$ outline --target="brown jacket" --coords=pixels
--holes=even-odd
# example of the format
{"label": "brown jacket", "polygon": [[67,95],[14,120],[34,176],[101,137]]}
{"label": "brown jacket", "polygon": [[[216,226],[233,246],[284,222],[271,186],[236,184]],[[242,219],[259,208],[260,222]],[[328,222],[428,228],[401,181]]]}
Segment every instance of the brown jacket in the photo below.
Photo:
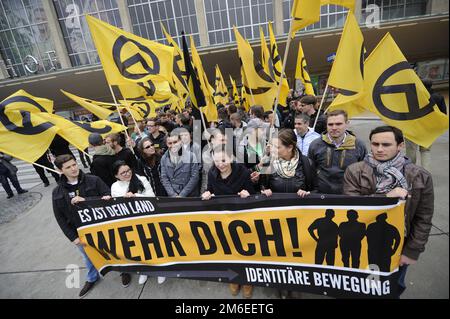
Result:
{"label": "brown jacket", "polygon": [[[409,162],[404,167],[404,174],[410,188],[409,195],[411,196],[407,199],[405,208],[406,238],[402,254],[412,259],[417,260],[421,252],[425,251],[425,246],[427,242],[432,225],[432,220],[434,209],[434,194],[432,178],[431,174],[422,168]],[[362,161],[351,165],[347,168],[344,177],[344,194],[361,196],[368,195],[376,196],[376,179],[372,169],[366,162]]]}

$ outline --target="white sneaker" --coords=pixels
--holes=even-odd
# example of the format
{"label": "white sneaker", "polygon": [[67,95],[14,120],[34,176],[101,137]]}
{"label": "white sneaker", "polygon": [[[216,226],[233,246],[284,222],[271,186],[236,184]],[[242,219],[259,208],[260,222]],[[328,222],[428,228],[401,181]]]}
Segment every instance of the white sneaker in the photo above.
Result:
{"label": "white sneaker", "polygon": [[162,284],[166,281],[166,277],[159,277],[158,275],[157,280],[158,280],[158,284]]}
{"label": "white sneaker", "polygon": [[142,285],[147,281],[148,276],[146,275],[140,275],[138,281],[139,284]]}

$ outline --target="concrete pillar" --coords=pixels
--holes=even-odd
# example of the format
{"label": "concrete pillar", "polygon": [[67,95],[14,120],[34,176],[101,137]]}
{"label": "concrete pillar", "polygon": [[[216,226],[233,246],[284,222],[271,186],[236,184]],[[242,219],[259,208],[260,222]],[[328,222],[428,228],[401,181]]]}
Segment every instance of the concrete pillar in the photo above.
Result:
{"label": "concrete pillar", "polygon": [[9,78],[9,75],[6,69],[6,65],[1,56],[0,58],[0,80]]}
{"label": "concrete pillar", "polygon": [[196,14],[198,25],[200,40],[200,46],[209,46],[209,41],[207,25],[204,3],[204,1],[202,0],[195,0],[195,4]]}
{"label": "concrete pillar", "polygon": [[357,20],[360,24],[362,23],[361,19],[362,15],[362,0],[356,0],[355,3],[355,11],[354,13]]}
{"label": "concrete pillar", "polygon": [[55,50],[57,57],[62,69],[71,68],[71,64],[66,46],[64,40],[54,5],[52,0],[42,0],[43,7],[48,21],[48,26],[51,37],[55,46]]}
{"label": "concrete pillar", "polygon": [[123,30],[128,32],[133,33],[131,18],[129,11],[128,4],[127,6],[127,1],[117,1],[118,8],[121,19]]}
{"label": "concrete pillar", "polygon": [[431,9],[429,13],[433,14],[437,14],[448,13],[449,11],[449,1],[447,0],[432,0],[431,3]]}
{"label": "concrete pillar", "polygon": [[273,22],[275,36],[285,35],[284,34],[288,32],[286,31],[285,33],[283,19],[284,21],[283,12],[283,5],[282,1],[278,0],[273,0],[273,7],[274,13],[273,11],[274,20],[274,24]]}

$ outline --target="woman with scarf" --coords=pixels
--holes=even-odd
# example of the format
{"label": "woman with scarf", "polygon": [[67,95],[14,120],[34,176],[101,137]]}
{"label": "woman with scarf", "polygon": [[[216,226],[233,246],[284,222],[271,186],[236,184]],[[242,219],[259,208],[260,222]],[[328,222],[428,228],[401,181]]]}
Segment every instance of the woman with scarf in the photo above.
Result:
{"label": "woman with scarf", "polygon": [[297,193],[299,197],[304,197],[308,195],[314,190],[315,180],[315,169],[311,166],[313,165],[307,157],[303,155],[297,147],[297,139],[293,130],[289,129],[284,129],[279,132],[277,137],[271,139],[270,150],[272,162],[271,174],[265,175],[260,175],[264,178],[261,179],[262,187],[261,193],[270,196],[274,193]]}

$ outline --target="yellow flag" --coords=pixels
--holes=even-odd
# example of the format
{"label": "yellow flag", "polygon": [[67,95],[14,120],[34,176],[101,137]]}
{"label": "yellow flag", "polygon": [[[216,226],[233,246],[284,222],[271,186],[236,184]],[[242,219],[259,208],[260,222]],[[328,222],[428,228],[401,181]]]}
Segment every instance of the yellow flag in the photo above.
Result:
{"label": "yellow flag", "polygon": [[174,47],[175,51],[174,52],[174,58],[177,66],[181,74],[181,76],[184,78],[185,82],[187,78],[186,75],[186,71],[185,64],[182,51],[181,50],[177,43],[175,42],[171,36],[166,30],[164,26],[161,21],[161,26],[167,40],[170,46]]}
{"label": "yellow flag", "polygon": [[112,104],[103,103],[80,97],[65,91],[61,89],[60,91],[72,100],[90,112],[98,117],[98,118],[106,120],[112,114],[117,111],[116,107]]}
{"label": "yellow flag", "polygon": [[263,29],[260,25],[260,29],[261,49],[261,63],[265,72],[268,74],[270,74],[270,62],[269,64],[270,56],[270,52],[268,48],[267,44],[263,30]]}
{"label": "yellow flag", "polygon": [[428,147],[442,134],[448,129],[449,123],[448,117],[440,112],[436,104],[430,101],[430,95],[420,79],[414,71],[389,33],[387,33],[365,62],[365,78],[364,97],[361,105],[365,106],[368,110],[378,115],[386,123],[402,130],[406,138],[424,147]]}
{"label": "yellow flag", "polygon": [[321,0],[321,5],[332,4],[337,5],[348,8],[349,9],[353,12],[355,11],[355,0]]}
{"label": "yellow flag", "polygon": [[357,101],[363,93],[364,85],[364,61],[365,55],[364,38],[357,21],[353,13],[349,12],[347,18],[338,48],[335,60],[332,67],[328,81],[329,85],[339,89],[339,94],[329,107],[328,111],[339,109],[343,109],[347,111],[350,118],[355,116],[365,111],[363,107],[358,105]]}
{"label": "yellow flag", "polygon": [[215,104],[222,103],[220,104],[226,105],[228,102],[228,90],[225,84],[222,74],[218,65],[216,65],[216,70],[215,87],[216,87],[214,95]]}
{"label": "yellow flag", "polygon": [[157,105],[151,100],[120,100],[119,103],[127,107],[127,109],[137,121],[140,121],[144,119],[156,117],[156,109]]}
{"label": "yellow flag", "polygon": [[125,85],[119,85],[120,92],[124,98],[129,99],[137,98],[152,99],[161,100],[170,98],[172,95],[171,87],[170,86],[170,81],[150,81],[144,84],[136,84],[131,82]]}
{"label": "yellow flag", "polygon": [[208,80],[205,72],[203,68],[201,60],[197,50],[195,46],[195,43],[192,37],[190,39],[191,46],[192,58],[193,67],[196,69],[200,83],[200,86],[205,98],[206,106],[202,108],[202,110],[206,117],[208,122],[214,122],[218,121],[218,116],[217,109],[213,97],[214,91],[210,84]]}
{"label": "yellow flag", "polygon": [[174,48],[152,41],[137,36],[110,25],[100,20],[90,16],[86,16],[93,40],[97,49],[107,80],[110,85],[125,85],[130,82],[139,83],[146,83],[153,80],[162,81],[172,81]]}
{"label": "yellow flag", "polygon": [[236,83],[230,75],[230,81],[232,85],[232,94],[234,103],[237,107],[240,103],[239,98],[239,95]]}
{"label": "yellow flag", "polygon": [[314,89],[307,69],[307,63],[304,54],[301,42],[299,42],[299,48],[297,62],[296,68],[295,79],[299,79],[302,82],[305,89],[305,94],[312,95],[316,96],[315,95]]}
{"label": "yellow flag", "polygon": [[292,20],[292,37],[294,37],[296,32],[306,27],[319,21],[320,19],[320,12],[321,2],[318,0],[294,0],[294,3],[292,7],[292,14],[291,12]]}
{"label": "yellow flag", "polygon": [[248,112],[250,108],[249,97],[247,93],[244,84],[241,88],[241,106],[244,106],[246,111]]}
{"label": "yellow flag", "polygon": [[244,71],[245,80],[247,83],[246,91],[252,93],[252,104],[263,106],[264,110],[267,111],[272,110],[277,91],[277,86],[274,80],[266,73],[264,71],[260,63],[258,61],[255,66],[254,57],[254,53],[249,43],[243,38],[234,26],[234,31],[237,43],[239,58],[240,56],[241,65]]}
{"label": "yellow flag", "polygon": [[[280,82],[281,74],[282,70],[283,62],[279,54],[277,45],[273,31],[272,26],[272,22],[269,22],[270,47],[271,49],[270,51],[274,74],[275,80],[278,86]],[[278,104],[279,104],[285,107],[287,106],[287,98],[289,94],[289,85],[285,75],[282,82],[281,91]]]}
{"label": "yellow flag", "polygon": [[22,90],[20,90],[0,102],[0,151],[27,162],[32,163],[36,161],[47,150],[59,128],[45,118],[41,117],[40,114],[53,111],[53,101],[33,96]]}

